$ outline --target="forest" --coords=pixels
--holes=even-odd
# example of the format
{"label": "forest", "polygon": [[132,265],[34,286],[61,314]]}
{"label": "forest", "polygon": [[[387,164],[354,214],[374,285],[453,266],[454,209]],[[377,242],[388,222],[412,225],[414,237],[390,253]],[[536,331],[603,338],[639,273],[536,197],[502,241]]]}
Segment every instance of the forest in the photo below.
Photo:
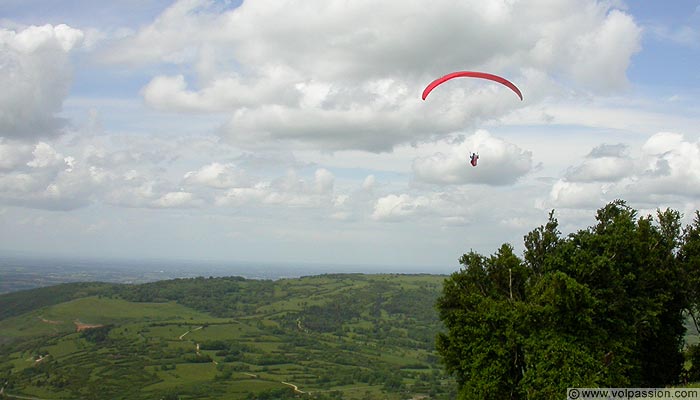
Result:
{"label": "forest", "polygon": [[446,281],[437,307],[447,330],[438,336],[437,345],[447,368],[458,381],[460,399],[542,399],[565,398],[567,387],[663,387],[700,381],[700,353],[697,342],[700,302],[700,214],[696,212],[693,222],[682,228],[680,212],[672,210],[658,210],[656,216],[640,216],[623,201],[617,200],[598,210],[595,225],[564,236],[558,230],[559,223],[552,212],[547,223],[526,235],[524,257],[515,256],[512,245],[505,244],[489,257],[470,251],[459,260],[463,267]]}

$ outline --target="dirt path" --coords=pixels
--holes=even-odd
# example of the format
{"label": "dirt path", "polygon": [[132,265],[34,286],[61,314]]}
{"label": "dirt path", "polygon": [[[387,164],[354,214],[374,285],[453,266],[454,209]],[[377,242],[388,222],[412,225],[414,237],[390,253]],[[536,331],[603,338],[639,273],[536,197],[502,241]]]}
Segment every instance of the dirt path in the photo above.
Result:
{"label": "dirt path", "polygon": [[47,400],[45,399],[35,397],[18,395],[14,395],[9,393],[4,392],[4,388],[0,391],[0,395],[7,398],[25,399],[28,400]]}
{"label": "dirt path", "polygon": [[287,382],[281,381],[281,383],[292,387],[295,393],[302,394],[306,393],[305,392],[298,389],[299,388],[295,385]]}
{"label": "dirt path", "polygon": [[192,330],[188,330],[188,331],[179,336],[179,340],[183,340],[184,336],[185,336],[190,333],[201,329],[204,327],[202,326],[200,326]]}
{"label": "dirt path", "polygon": [[[304,394],[307,393],[299,389],[297,385],[283,381],[279,382],[283,384],[292,387],[295,393],[300,394]],[[259,376],[251,373],[246,372],[242,372],[242,374],[246,375],[253,378],[257,379],[261,378]],[[266,380],[268,379],[263,379]]]}
{"label": "dirt path", "polygon": [[[304,394],[307,393],[299,389],[297,385],[283,381],[279,382],[283,384],[292,387],[295,393],[300,394]],[[246,375],[253,378],[257,379],[261,378],[259,376],[251,373],[246,372],[242,372],[242,374]],[[268,381],[270,381],[266,379],[262,379]]]}
{"label": "dirt path", "polygon": [[40,398],[27,396],[15,395],[8,393],[3,393],[3,397],[4,396],[8,398],[24,399],[29,400],[47,400]]}
{"label": "dirt path", "polygon": [[89,329],[99,328],[105,326],[102,324],[87,324],[83,323],[78,319],[74,319],[74,324],[76,328],[76,332],[80,332]]}
{"label": "dirt path", "polygon": [[49,356],[49,354],[45,354],[47,355],[42,355],[34,361],[34,365],[35,365],[41,362]]}
{"label": "dirt path", "polygon": [[63,324],[63,321],[57,320],[49,320],[42,317],[44,316],[39,316],[38,318],[43,322],[48,324],[57,325]]}

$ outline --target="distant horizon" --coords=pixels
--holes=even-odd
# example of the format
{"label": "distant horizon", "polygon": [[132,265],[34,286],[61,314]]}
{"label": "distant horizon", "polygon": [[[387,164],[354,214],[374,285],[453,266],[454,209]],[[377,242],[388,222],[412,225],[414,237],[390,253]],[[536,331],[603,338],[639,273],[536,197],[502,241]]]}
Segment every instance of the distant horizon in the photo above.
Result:
{"label": "distant horizon", "polygon": [[130,267],[146,264],[155,268],[181,268],[187,266],[194,268],[193,272],[213,268],[219,271],[229,269],[233,271],[243,267],[272,268],[291,270],[303,270],[316,271],[320,273],[400,273],[403,269],[409,273],[448,274],[456,271],[459,267],[459,263],[455,262],[454,266],[426,265],[415,264],[351,263],[303,261],[278,261],[199,259],[159,257],[102,257],[86,255],[52,254],[42,254],[17,251],[0,250],[0,263],[10,261],[17,261],[49,263],[53,262],[64,263],[77,263],[76,268],[85,263],[91,263],[90,267],[103,268],[117,267]]}
{"label": "distant horizon", "polygon": [[51,256],[32,254],[9,253],[0,251],[0,294],[60,284],[80,282],[99,282],[119,284],[142,284],[152,282],[179,279],[238,277],[254,280],[266,280],[295,279],[307,276],[316,276],[329,274],[394,275],[418,275],[449,276],[459,268],[407,265],[361,265],[322,263],[234,261],[213,261],[173,259],[127,259],[68,256]]}

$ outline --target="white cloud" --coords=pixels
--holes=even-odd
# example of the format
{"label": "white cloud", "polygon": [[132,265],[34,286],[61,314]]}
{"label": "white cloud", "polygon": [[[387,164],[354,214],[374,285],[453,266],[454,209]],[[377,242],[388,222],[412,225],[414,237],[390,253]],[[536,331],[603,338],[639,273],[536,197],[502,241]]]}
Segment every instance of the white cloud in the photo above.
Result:
{"label": "white cloud", "polygon": [[592,158],[609,157],[623,157],[627,155],[628,151],[628,145],[621,143],[612,145],[610,144],[603,144],[598,146],[591,150],[588,156]]}
{"label": "white cloud", "polygon": [[272,201],[267,200],[271,190],[269,183],[260,182],[256,184],[252,187],[234,188],[229,189],[223,196],[217,196],[215,203],[219,206],[229,206],[233,207],[242,206],[250,204],[268,204]]}
{"label": "white cloud", "polygon": [[32,153],[32,147],[22,142],[10,141],[3,139],[5,138],[0,137],[0,170],[12,170],[19,166],[24,165],[31,159]]}
{"label": "white cloud", "polygon": [[672,133],[663,132],[652,136],[643,146],[644,160],[648,169],[639,175],[639,182],[635,182],[635,191],[640,191],[648,193],[694,197],[700,195],[700,141],[691,142],[684,139],[683,135]]}
{"label": "white cloud", "polygon": [[671,132],[660,132],[649,138],[643,145],[642,149],[646,154],[653,155],[662,155],[665,153],[673,152],[674,150],[684,146],[683,134]]}
{"label": "white cloud", "polygon": [[201,185],[219,189],[223,189],[233,187],[242,187],[249,185],[248,181],[249,179],[242,170],[238,169],[234,164],[230,163],[223,164],[215,162],[202,167],[198,170],[188,172],[184,175],[183,179],[186,184]]}
{"label": "white cloud", "polygon": [[420,93],[429,80],[455,69],[480,69],[506,74],[519,85],[530,103],[561,89],[553,80],[580,90],[608,93],[626,86],[625,72],[632,54],[639,50],[640,30],[631,17],[606,2],[572,0],[494,3],[437,1],[427,8],[418,0],[381,2],[332,0],[299,4],[295,2],[244,2],[239,8],[225,9],[213,1],[187,0],[175,3],[148,26],[116,43],[107,53],[108,62],[141,63],[171,63],[181,68],[179,73],[155,76],[142,92],[147,103],[156,109],[183,112],[223,112],[232,116],[218,133],[231,143],[252,148],[274,143],[331,150],[358,149],[380,152],[391,150],[398,145],[428,139],[501,117],[522,105],[501,87],[468,80],[441,88],[441,93],[429,102],[420,102]]}
{"label": "white cloud", "polygon": [[35,147],[34,151],[32,153],[35,158],[26,164],[29,166],[35,168],[43,168],[51,166],[55,166],[63,162],[64,162],[64,157],[55,151],[55,149],[48,144],[44,142],[39,142]]}
{"label": "white cloud", "polygon": [[[479,183],[491,185],[505,185],[512,184],[532,170],[532,153],[504,140],[492,136],[486,131],[480,130],[465,139],[462,143],[454,144],[448,153],[437,153],[430,156],[416,159],[413,164],[413,170],[416,180],[423,182],[437,184],[456,184]],[[469,155],[474,152],[479,154],[478,166],[474,168],[469,163]]]}
{"label": "white cloud", "polygon": [[0,202],[7,204],[31,208],[54,210],[72,210],[86,206],[94,201],[94,194],[99,193],[100,177],[98,171],[82,169],[67,170],[64,165],[54,165],[41,168],[36,168],[28,172],[12,172],[0,175]]}
{"label": "white cloud", "polygon": [[605,200],[601,192],[601,185],[597,183],[588,183],[568,182],[564,180],[558,180],[552,187],[549,196],[549,201],[548,205],[557,208],[592,209],[596,209],[604,205]]}
{"label": "white cloud", "polygon": [[236,207],[245,206],[257,206],[261,205],[270,206],[313,208],[343,206],[344,200],[338,203],[340,197],[334,196],[334,175],[328,170],[321,168],[315,171],[313,180],[309,181],[298,176],[295,171],[289,171],[287,175],[270,181],[261,181],[249,187],[235,187],[228,190],[225,194],[216,196],[215,205]]}
{"label": "white cloud", "polygon": [[161,208],[186,208],[191,207],[195,205],[195,199],[192,193],[186,192],[168,192],[153,202],[153,206]]}
{"label": "white cloud", "polygon": [[594,148],[589,154],[587,158],[582,164],[568,169],[565,175],[566,180],[570,182],[615,182],[634,173],[635,169],[634,160],[627,155],[627,146],[623,144],[611,145],[604,144]]}
{"label": "white cloud", "polygon": [[613,10],[605,17],[603,21],[587,34],[583,34],[575,38],[572,55],[572,62],[570,66],[573,77],[580,82],[584,83],[590,88],[604,92],[623,87],[627,84],[625,74],[633,54],[640,50],[641,30],[630,16],[618,10]]}
{"label": "white cloud", "polygon": [[81,31],[70,27],[64,24],[54,26],[50,25],[38,26],[31,26],[20,32],[10,31],[6,30],[0,31],[0,36],[5,44],[17,51],[25,54],[37,52],[43,48],[50,51],[57,46],[64,52],[68,52],[82,41],[84,35]]}
{"label": "white cloud", "polygon": [[575,167],[570,168],[566,174],[566,180],[570,182],[613,182],[618,181],[633,172],[633,162],[631,159],[615,157],[600,157],[598,158],[590,159]]}
{"label": "white cloud", "polygon": [[464,225],[470,218],[473,213],[474,206],[468,198],[472,197],[467,193],[460,191],[447,191],[445,192],[432,192],[412,194],[407,193],[395,194],[389,194],[378,198],[374,203],[371,218],[376,221],[385,222],[404,222],[409,221],[416,222],[429,217],[433,223],[437,222],[437,226]]}
{"label": "white cloud", "polygon": [[62,102],[67,96],[70,82],[71,70],[68,59],[68,53],[80,43],[83,37],[82,31],[63,25],[29,26],[20,31],[0,29],[0,112],[0,136],[22,140],[53,136],[59,133],[65,122],[55,115],[61,110]]}
{"label": "white cloud", "polygon": [[560,99],[544,101],[540,104],[529,106],[518,110],[500,119],[497,124],[520,126],[527,125],[564,128],[571,127],[587,128],[601,130],[627,132],[634,135],[651,135],[664,130],[692,130],[699,124],[696,116],[692,114],[680,114],[677,109],[660,110],[659,104],[654,104],[650,106],[641,99],[629,99],[593,98],[575,96],[574,99]]}
{"label": "white cloud", "polygon": [[127,29],[117,32],[115,39],[121,39],[125,41],[119,41],[112,47],[105,50],[102,56],[105,61],[135,64],[141,64],[156,61],[179,63],[190,60],[196,52],[196,41],[204,41],[211,38],[212,28],[211,22],[215,19],[215,15],[205,9],[207,5],[212,5],[213,1],[203,0],[180,0],[170,6],[149,25],[141,29],[137,35]]}
{"label": "white cloud", "polygon": [[315,171],[314,178],[314,189],[315,193],[322,194],[328,194],[333,192],[334,182],[335,179],[332,173],[326,169],[320,168]]}
{"label": "white cloud", "polygon": [[654,37],[664,41],[669,41],[675,44],[691,47],[698,47],[698,39],[700,39],[700,34],[696,28],[685,25],[671,27],[660,25],[653,25],[649,30]]}
{"label": "white cloud", "polygon": [[371,191],[375,188],[376,184],[376,179],[374,175],[368,175],[364,180],[362,186],[362,188],[366,191]]}
{"label": "white cloud", "polygon": [[414,216],[421,208],[425,208],[430,201],[424,197],[412,197],[407,194],[396,195],[392,194],[378,199],[375,205],[372,218],[376,220],[391,221],[400,221],[406,217]]}
{"label": "white cloud", "polygon": [[148,180],[137,175],[136,170],[121,176],[116,176],[114,180],[122,182],[121,184],[107,189],[102,200],[107,204],[122,207],[132,207],[136,208],[143,207],[147,207],[153,203],[159,196],[155,187],[155,182]]}
{"label": "white cloud", "polygon": [[[624,147],[612,147],[604,145],[596,147],[582,164],[568,169],[564,177],[554,182],[546,206],[569,208],[596,209],[606,202],[618,198],[626,199],[646,205],[657,202],[672,203],[685,206],[686,201],[694,201],[700,194],[700,141],[687,141],[681,133],[661,132],[650,137],[640,147],[640,153],[637,157],[628,156]],[[620,157],[607,156],[616,152]]]}

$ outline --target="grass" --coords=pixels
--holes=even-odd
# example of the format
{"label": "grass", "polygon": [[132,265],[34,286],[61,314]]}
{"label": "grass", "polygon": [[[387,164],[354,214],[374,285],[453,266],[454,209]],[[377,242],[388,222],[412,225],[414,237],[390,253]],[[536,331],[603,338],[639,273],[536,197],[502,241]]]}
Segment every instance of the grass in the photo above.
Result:
{"label": "grass", "polygon": [[[431,323],[436,331],[439,326],[433,321],[420,321],[414,316],[393,314],[382,308],[374,315],[368,307],[380,299],[388,302],[402,290],[439,290],[443,277],[386,275],[313,276],[279,281],[267,297],[260,297],[258,304],[247,298],[241,300],[251,313],[227,318],[218,317],[175,302],[151,303],[130,301],[98,295],[63,302],[0,321],[0,335],[14,335],[20,345],[30,347],[26,351],[9,353],[0,365],[11,365],[21,393],[30,394],[37,380],[51,380],[56,393],[72,393],[72,397],[85,397],[100,384],[105,387],[104,397],[127,391],[132,398],[155,398],[174,391],[190,398],[207,398],[207,390],[216,398],[244,399],[251,393],[288,387],[282,381],[298,385],[301,390],[324,394],[339,391],[344,399],[379,398],[398,399],[402,396],[383,389],[380,375],[390,371],[400,374],[406,387],[419,383],[414,374],[426,371],[400,368],[427,364],[426,358],[435,350],[414,350],[425,345],[404,347],[386,340],[400,337],[408,343],[414,343],[406,336],[412,329],[424,329]],[[345,306],[346,299],[357,299],[358,314],[347,321],[339,315],[341,329],[328,333],[300,329],[296,321],[305,319],[304,311],[313,306],[324,306],[333,318],[336,305]],[[75,331],[74,319],[85,323],[114,325],[105,342],[91,342]],[[196,362],[196,344],[221,341],[239,349],[237,354],[203,349],[199,352],[217,362]],[[48,352],[55,363],[46,365],[47,373],[31,368],[32,364],[19,358],[39,350]],[[63,378],[71,390],[60,390],[55,386]],[[40,316],[45,320],[64,321],[60,325],[43,322]],[[432,311],[432,304],[422,304],[427,309]],[[442,398],[450,398],[448,390]],[[245,373],[258,375],[254,379]],[[35,378],[20,379],[24,375]],[[442,371],[434,365],[436,373]]]}
{"label": "grass", "polygon": [[75,330],[74,320],[89,324],[123,324],[129,321],[161,322],[165,321],[191,324],[196,320],[212,324],[228,322],[228,319],[214,318],[209,315],[175,303],[134,303],[119,299],[113,299],[95,296],[91,296],[66,302],[0,321],[0,330],[3,336],[13,338],[44,336],[59,336]]}
{"label": "grass", "polygon": [[212,317],[173,302],[167,303],[135,303],[119,299],[103,298],[92,296],[63,303],[49,308],[45,314],[47,318],[71,321],[76,318],[85,323],[105,324],[131,320],[152,321],[181,321],[186,322],[189,318],[202,319],[212,322],[220,321]]}

